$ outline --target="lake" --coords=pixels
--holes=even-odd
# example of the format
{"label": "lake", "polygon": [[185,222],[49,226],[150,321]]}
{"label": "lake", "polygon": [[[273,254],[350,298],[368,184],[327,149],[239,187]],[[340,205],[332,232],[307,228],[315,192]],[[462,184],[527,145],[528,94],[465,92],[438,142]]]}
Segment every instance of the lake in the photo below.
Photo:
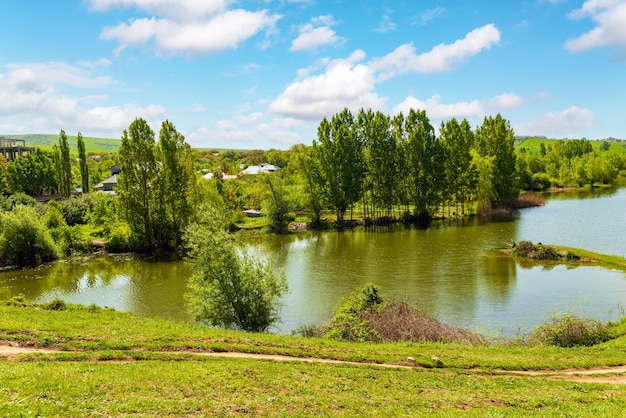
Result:
{"label": "lake", "polygon": [[[547,206],[523,210],[509,217],[491,221],[475,218],[468,220],[434,222],[428,228],[396,227],[338,232],[306,233],[283,236],[266,235],[248,240],[252,253],[265,258],[286,274],[290,288],[281,311],[282,323],[272,331],[286,334],[301,326],[317,323],[330,317],[340,297],[369,282],[379,285],[385,295],[408,300],[447,323],[462,325],[493,335],[513,336],[526,333],[554,313],[570,312],[606,321],[623,316],[626,303],[626,273],[595,267],[581,267],[573,269],[558,265],[521,263],[490,250],[522,240],[572,246],[626,257],[626,189],[603,189],[585,192],[550,194]],[[75,260],[55,262],[38,268],[0,273],[0,299],[23,293],[31,301],[43,302],[58,298],[70,303],[95,304],[144,315],[180,320],[192,320],[185,310],[184,293],[187,279],[193,273],[186,262],[151,262],[129,255],[114,256],[98,255]]]}

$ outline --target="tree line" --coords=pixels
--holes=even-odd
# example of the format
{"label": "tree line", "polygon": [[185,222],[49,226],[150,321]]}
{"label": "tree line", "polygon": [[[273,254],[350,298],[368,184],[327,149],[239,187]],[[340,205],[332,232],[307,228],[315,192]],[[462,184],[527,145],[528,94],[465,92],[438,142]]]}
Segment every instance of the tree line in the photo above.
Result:
{"label": "tree line", "polygon": [[460,122],[454,118],[441,124],[438,136],[425,111],[411,109],[406,116],[402,113],[393,116],[362,109],[354,116],[348,108],[329,119],[324,118],[319,125],[317,137],[310,149],[303,148],[299,160],[300,168],[306,180],[313,217],[319,221],[322,208],[333,207],[339,222],[343,221],[348,210],[352,211],[359,203],[365,218],[392,218],[398,211],[404,219],[429,220],[443,206],[463,213],[468,202],[478,202],[494,207],[510,205],[518,195],[519,183],[516,171],[516,156],[514,148],[514,134],[508,121],[500,115],[485,118],[482,125],[473,130],[466,118]]}

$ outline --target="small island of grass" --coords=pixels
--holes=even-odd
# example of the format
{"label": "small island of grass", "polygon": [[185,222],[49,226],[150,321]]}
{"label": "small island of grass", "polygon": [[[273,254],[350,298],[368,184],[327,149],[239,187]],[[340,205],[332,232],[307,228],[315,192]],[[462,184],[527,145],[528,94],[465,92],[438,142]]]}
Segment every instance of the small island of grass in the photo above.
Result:
{"label": "small island of grass", "polygon": [[540,243],[535,244],[530,241],[523,240],[515,244],[510,248],[501,251],[507,254],[516,257],[530,260],[549,261],[568,264],[569,265],[594,265],[626,272],[626,259],[622,257],[614,255],[601,254],[586,250],[564,246],[548,245]]}

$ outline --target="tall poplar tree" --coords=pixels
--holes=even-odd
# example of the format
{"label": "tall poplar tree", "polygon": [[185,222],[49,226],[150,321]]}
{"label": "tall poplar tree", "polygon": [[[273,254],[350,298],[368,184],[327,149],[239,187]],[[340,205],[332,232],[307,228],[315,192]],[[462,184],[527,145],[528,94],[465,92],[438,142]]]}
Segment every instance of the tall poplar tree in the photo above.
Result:
{"label": "tall poplar tree", "polygon": [[89,193],[89,175],[86,157],[86,153],[84,141],[81,133],[78,131],[77,138],[77,145],[78,151],[81,181],[82,193]]}
{"label": "tall poplar tree", "polygon": [[193,162],[191,158],[191,148],[185,141],[184,136],[177,131],[173,123],[167,120],[162,123],[159,135],[158,152],[158,186],[155,190],[155,207],[158,213],[155,220],[156,238],[160,246],[177,246],[181,244],[183,231],[190,222],[193,214],[196,189],[196,178],[193,169]]}
{"label": "tall poplar tree", "polygon": [[362,151],[362,144],[357,136],[354,118],[351,112],[346,108],[341,112],[335,115],[330,122],[324,117],[318,128],[318,142],[314,141],[314,154],[319,160],[321,189],[328,203],[336,209],[338,223],[343,222],[346,211],[359,200],[362,191],[363,177],[365,170]]}
{"label": "tall poplar tree", "polygon": [[517,197],[519,193],[519,181],[517,176],[516,157],[514,147],[514,134],[509,122],[499,114],[495,117],[485,117],[482,125],[478,127],[475,134],[478,152],[483,157],[493,157],[493,198],[492,207],[506,206],[512,203]]}
{"label": "tall poplar tree", "polygon": [[425,111],[411,109],[405,121],[405,128],[407,135],[407,152],[409,175],[412,187],[411,192],[415,215],[417,219],[427,220],[431,218],[434,210],[442,200],[442,193],[445,179],[443,164],[444,158],[443,149],[435,135],[434,129],[430,123]]}
{"label": "tall poplar tree", "polygon": [[58,148],[55,144],[55,164],[57,173],[58,189],[59,193],[62,198],[68,198],[70,195],[72,176],[71,169],[70,152],[68,140],[64,130],[61,129],[58,140]]}
{"label": "tall poplar tree", "polygon": [[119,156],[121,171],[119,175],[117,192],[122,213],[128,223],[132,233],[135,247],[140,250],[148,250],[153,244],[153,222],[152,218],[154,189],[161,186],[156,183],[157,177],[157,170],[156,149],[154,133],[145,120],[137,117],[131,124],[128,130],[124,130],[119,151]]}

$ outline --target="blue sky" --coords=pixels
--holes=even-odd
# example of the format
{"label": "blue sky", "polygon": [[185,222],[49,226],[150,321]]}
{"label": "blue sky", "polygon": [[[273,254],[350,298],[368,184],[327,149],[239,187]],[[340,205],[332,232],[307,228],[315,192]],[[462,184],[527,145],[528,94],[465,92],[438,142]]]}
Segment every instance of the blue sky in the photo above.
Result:
{"label": "blue sky", "polygon": [[79,132],[86,136],[119,138],[135,117],[146,118],[157,134],[161,121],[170,119],[193,147],[285,149],[296,143],[311,144],[322,117],[329,117],[347,107],[356,112],[362,107],[393,114],[413,108],[425,109],[434,126],[453,117],[466,118],[476,127],[485,116],[501,113],[519,135],[543,135],[555,138],[626,138],[626,0],[425,1],[411,0],[382,1],[310,0],[58,0],[0,1],[0,134]]}

